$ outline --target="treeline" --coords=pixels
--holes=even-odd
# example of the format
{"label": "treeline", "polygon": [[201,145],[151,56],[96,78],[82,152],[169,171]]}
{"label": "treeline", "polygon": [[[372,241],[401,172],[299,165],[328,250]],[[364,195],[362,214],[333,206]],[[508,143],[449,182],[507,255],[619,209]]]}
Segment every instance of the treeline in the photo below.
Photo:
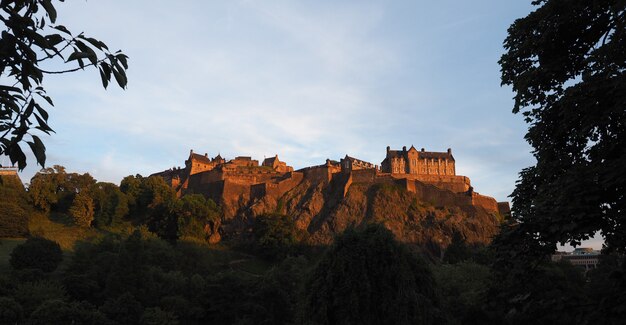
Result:
{"label": "treeline", "polygon": [[7,183],[0,188],[14,196],[26,211],[39,210],[56,220],[71,219],[69,230],[87,227],[97,230],[99,236],[76,243],[73,252],[65,256],[57,243],[34,235],[12,251],[9,269],[0,273],[0,320],[9,324],[379,324],[620,324],[626,316],[626,264],[620,255],[604,255],[600,267],[585,274],[568,263],[551,263],[548,258],[530,261],[514,251],[503,249],[499,238],[491,247],[474,247],[466,244],[461,233],[454,234],[450,245],[439,255],[421,251],[419,247],[399,243],[383,225],[371,224],[348,229],[328,247],[309,247],[305,245],[306,233],[297,230],[291,217],[278,214],[262,214],[252,222],[249,235],[242,241],[222,243],[218,246],[209,243],[219,228],[220,207],[198,194],[178,198],[162,179],[131,176],[124,178],[120,185],[98,182],[87,174],[68,173],[59,165],[34,176],[27,192]]}
{"label": "treeline", "polygon": [[274,263],[260,275],[234,270],[217,262],[212,250],[188,241],[179,241],[176,245],[137,230],[127,237],[112,234],[96,241],[79,243],[69,261],[57,269],[62,255],[58,244],[34,236],[11,253],[12,272],[0,275],[0,311],[4,322],[12,324],[212,324],[333,324],[338,323],[391,324],[430,324],[442,322],[443,318],[432,273],[427,263],[408,247],[395,241],[392,234],[382,226],[372,225],[358,231],[351,229],[337,239],[322,256],[287,256]]}
{"label": "treeline", "polygon": [[166,184],[161,177],[126,176],[121,182],[120,187],[112,183],[98,182],[89,174],[68,173],[63,166],[54,166],[37,173],[31,180],[28,190],[30,200],[35,208],[51,215],[62,215],[69,216],[75,225],[82,227],[93,227],[106,230],[114,229],[129,223],[134,226],[145,225],[153,232],[163,239],[174,241],[181,237],[194,238],[207,241],[218,235],[219,219],[220,212],[217,204],[201,195],[187,195],[178,199],[171,187]]}
{"label": "treeline", "polygon": [[414,247],[397,242],[389,231],[381,225],[371,224],[358,229],[350,228],[321,254],[296,255],[289,251],[258,273],[232,267],[241,259],[255,259],[249,255],[238,255],[238,259],[218,257],[211,247],[184,240],[174,244],[138,229],[129,236],[110,234],[98,240],[77,243],[73,256],[58,268],[63,256],[57,243],[33,236],[11,254],[11,272],[0,273],[0,313],[4,322],[11,324],[286,324],[619,324],[623,321],[624,291],[623,281],[624,263],[619,257],[605,256],[600,266],[585,277],[580,270],[567,263],[552,263],[547,260],[537,266],[532,279],[511,270],[511,275],[502,275],[494,265],[494,257],[490,248],[468,246],[459,238],[445,251],[442,260],[427,259]]}

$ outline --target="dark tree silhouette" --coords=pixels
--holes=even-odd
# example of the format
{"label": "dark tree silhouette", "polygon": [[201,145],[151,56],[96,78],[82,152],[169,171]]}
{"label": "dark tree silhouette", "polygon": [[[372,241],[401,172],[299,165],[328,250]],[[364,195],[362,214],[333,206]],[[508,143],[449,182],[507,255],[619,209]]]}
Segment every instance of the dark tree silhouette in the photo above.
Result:
{"label": "dark tree silhouette", "polygon": [[438,302],[435,296],[434,282],[431,272],[423,261],[394,239],[393,234],[381,225],[368,225],[362,232],[349,229],[343,234],[337,237],[334,242],[310,275],[305,287],[304,317],[306,322],[317,324],[430,324],[438,322]]}
{"label": "dark tree silhouette", "polygon": [[44,238],[36,237],[31,237],[22,244],[14,248],[9,261],[13,268],[18,269],[39,269],[45,272],[51,272],[55,270],[63,258],[61,249],[58,243]]}
{"label": "dark tree silhouette", "polygon": [[532,146],[536,164],[522,170],[515,190],[512,195],[514,225],[505,229],[495,244],[503,248],[511,261],[510,252],[538,258],[554,250],[557,242],[577,244],[601,231],[608,249],[623,252],[626,248],[625,194],[626,190],[626,2],[617,0],[577,0],[567,1],[542,0],[532,2],[539,7],[525,18],[519,19],[510,27],[504,45],[507,51],[500,59],[503,85],[511,85],[515,94],[514,113],[521,113],[530,126],[525,138]]}
{"label": "dark tree silhouette", "polygon": [[[2,78],[0,85],[0,155],[8,155],[12,163],[23,169],[26,165],[26,157],[20,145],[25,142],[30,146],[38,164],[44,166],[46,157],[44,144],[38,136],[34,134],[34,128],[48,135],[53,131],[47,123],[48,115],[46,105],[53,106],[53,100],[47,95],[44,85],[44,75],[69,73],[93,66],[99,70],[103,85],[106,89],[113,76],[121,88],[126,88],[127,56],[119,51],[111,52],[105,43],[80,33],[74,36],[64,25],[56,25],[57,13],[53,0],[8,0],[0,2],[0,20],[3,24],[0,42],[0,74]],[[67,70],[49,70],[45,68],[55,63],[64,63],[70,65]]]}

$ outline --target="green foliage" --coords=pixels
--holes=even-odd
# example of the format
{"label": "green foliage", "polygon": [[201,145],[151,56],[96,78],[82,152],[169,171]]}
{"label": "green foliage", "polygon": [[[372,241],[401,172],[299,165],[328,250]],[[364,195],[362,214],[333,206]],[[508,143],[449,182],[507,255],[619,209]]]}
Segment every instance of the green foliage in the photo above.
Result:
{"label": "green foliage", "polygon": [[624,303],[626,300],[626,258],[623,256],[613,254],[601,256],[600,263],[597,269],[594,269],[589,272],[588,280],[586,284],[589,297],[595,302],[592,308],[587,309],[589,314],[587,319],[595,321],[599,324],[618,324],[626,318],[626,306]]}
{"label": "green foliage", "polygon": [[71,302],[67,302],[60,300],[48,300],[41,304],[32,314],[29,319],[29,324],[38,325],[38,324],[45,325],[53,324],[57,325],[70,324],[90,324],[99,325],[110,324],[105,317],[91,305],[87,303]]}
{"label": "green foliage", "polygon": [[0,237],[22,237],[28,235],[28,213],[32,210],[27,200],[27,195],[18,177],[0,176],[0,207]]}
{"label": "green foliage", "polygon": [[179,324],[177,317],[173,313],[164,311],[158,307],[149,307],[151,308],[146,308],[141,318],[140,323],[142,325],[175,325]]}
{"label": "green foliage", "polygon": [[205,229],[209,228],[219,222],[219,208],[212,199],[205,199],[204,195],[196,194],[190,194],[182,197],[176,205],[174,213],[178,214],[178,233],[179,237],[192,237],[207,240],[209,235]]}
{"label": "green foliage", "polygon": [[67,213],[76,195],[81,192],[88,192],[91,186],[96,183],[92,176],[88,174],[67,173],[63,166],[56,165],[51,168],[47,168],[37,173],[31,180],[29,188],[29,193],[35,206],[44,212],[48,212],[52,211],[56,212]]}
{"label": "green foliage", "polygon": [[[583,0],[565,1],[549,0],[535,2],[539,7],[525,18],[519,19],[510,27],[504,45],[507,51],[500,60],[503,84],[512,86],[515,93],[514,113],[521,112],[530,126],[525,138],[532,145],[537,164],[523,170],[513,195],[513,217],[519,223],[510,239],[526,236],[530,237],[548,250],[553,250],[558,242],[568,242],[575,245],[601,231],[604,236],[609,250],[626,251],[626,221],[624,217],[626,198],[623,193],[626,186],[626,79],[626,6],[623,1],[614,0],[594,1]],[[509,249],[515,249],[516,241],[501,241],[501,245],[509,243]]]}
{"label": "green foliage", "polygon": [[476,310],[480,310],[483,300],[483,295],[490,283],[491,278],[489,267],[472,261],[465,261],[454,264],[441,264],[433,267],[433,273],[437,282],[437,286],[442,303],[442,307],[447,313],[450,323],[467,324],[476,323],[480,323],[480,320],[476,319]]}
{"label": "green foliage", "polygon": [[433,277],[429,269],[421,259],[395,240],[392,233],[380,225],[370,225],[360,232],[350,228],[337,238],[312,272],[306,282],[304,308],[304,320],[315,324],[432,324],[440,321]]}
{"label": "green foliage", "polygon": [[[591,318],[592,310],[598,310],[602,303],[583,293],[584,286],[580,276],[567,265],[553,265],[545,262],[546,256],[554,252],[558,243],[569,243],[576,246],[600,231],[604,238],[607,252],[626,252],[625,188],[626,181],[626,3],[618,0],[589,1],[585,0],[560,1],[556,0],[533,1],[537,9],[511,26],[504,44],[506,51],[500,61],[503,85],[511,85],[515,94],[514,113],[521,113],[529,126],[525,139],[532,145],[536,164],[522,170],[513,195],[512,220],[504,225],[492,245],[495,252],[494,274],[497,279],[491,287],[491,307],[513,324],[533,322],[555,324],[590,323],[605,319],[624,319],[614,309],[608,308]],[[621,306],[626,304],[625,295],[614,295],[611,302]],[[609,276],[610,287],[619,287],[623,282]]]}
{"label": "green foliage", "polygon": [[450,245],[446,248],[444,256],[444,261],[448,263],[453,264],[461,262],[470,258],[471,256],[471,250],[468,246],[463,238],[462,234],[458,232],[454,232]]}
{"label": "green foliage", "polygon": [[256,217],[253,228],[253,232],[255,239],[256,249],[264,256],[275,259],[280,259],[285,257],[294,247],[297,243],[297,233],[294,222],[291,217],[280,214],[273,213],[271,214],[264,214]]}
{"label": "green foliage", "polygon": [[67,298],[63,287],[57,282],[46,280],[20,283],[17,287],[14,294],[15,299],[23,306],[26,315],[30,314],[44,302],[50,300],[64,300]]}
{"label": "green foliage", "polygon": [[175,191],[160,177],[151,177],[145,178],[140,175],[128,176],[123,179],[120,186],[120,190],[126,195],[128,201],[130,214],[135,224],[146,224],[150,231],[154,232],[160,237],[174,242],[178,237],[178,204]]}
{"label": "green foliage", "polygon": [[12,298],[8,297],[0,297],[0,320],[5,324],[18,324],[22,321],[23,317],[23,307]]}
{"label": "green foliage", "polygon": [[[37,0],[35,1],[3,1],[1,5],[3,27],[2,42],[2,51],[0,55],[0,74],[4,77],[0,86],[0,155],[8,155],[12,164],[16,163],[21,171],[26,165],[26,156],[19,144],[27,143],[34,155],[38,164],[44,166],[46,157],[44,144],[33,131],[37,130],[47,135],[54,131],[47,123],[49,115],[46,106],[53,106],[53,100],[47,95],[44,85],[44,75],[60,74],[78,71],[90,66],[97,67],[105,89],[113,76],[120,87],[126,88],[127,56],[119,51],[111,52],[103,42],[87,36],[82,33],[74,35],[64,26],[56,24],[57,12],[52,0]],[[50,71],[43,69],[42,66],[54,66],[60,64],[72,65],[69,69]]]}
{"label": "green foliage", "polygon": [[141,191],[141,185],[143,177],[138,174],[134,176],[130,175],[123,178],[120,184],[120,191],[125,194],[128,201],[130,215],[136,215],[139,211],[138,203],[137,201],[140,195]]}
{"label": "green foliage", "polygon": [[126,195],[115,184],[109,183],[99,182],[91,186],[89,193],[94,203],[94,223],[96,227],[113,226],[119,225],[128,214],[129,212],[128,200]]}
{"label": "green foliage", "polygon": [[92,199],[86,191],[80,191],[74,198],[70,207],[69,212],[70,216],[74,219],[75,224],[81,227],[90,227],[94,219],[94,203]]}
{"label": "green foliage", "polygon": [[31,237],[22,244],[16,247],[11,254],[10,261],[11,266],[17,270],[32,268],[41,270],[45,272],[51,272],[55,270],[63,258],[61,249],[58,243],[43,238],[35,237]]}
{"label": "green foliage", "polygon": [[136,300],[132,294],[128,293],[125,293],[116,298],[107,300],[100,309],[107,317],[121,324],[137,324],[141,318],[143,311],[142,305]]}
{"label": "green foliage", "polygon": [[56,165],[51,168],[47,168],[38,173],[31,179],[28,192],[35,206],[41,210],[47,212],[51,210],[53,205],[57,203],[59,199],[57,195],[57,192],[64,181],[66,173],[64,167]]}
{"label": "green foliage", "polygon": [[521,276],[516,272],[512,272],[509,276],[498,274],[489,287],[485,311],[492,314],[496,319],[503,319],[510,324],[526,324],[530,323],[545,324],[584,324],[589,320],[596,321],[588,317],[593,306],[584,291],[585,281],[581,271],[567,262],[558,263],[542,262],[527,276]]}

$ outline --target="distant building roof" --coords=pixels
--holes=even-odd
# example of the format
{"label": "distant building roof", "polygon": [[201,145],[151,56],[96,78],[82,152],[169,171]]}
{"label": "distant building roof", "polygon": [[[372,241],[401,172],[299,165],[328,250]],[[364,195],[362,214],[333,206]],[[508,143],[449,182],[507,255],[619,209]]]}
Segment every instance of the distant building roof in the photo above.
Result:
{"label": "distant building roof", "polygon": [[206,156],[194,153],[191,153],[190,156],[191,159],[202,163],[209,164],[211,163],[211,160]]}
{"label": "distant building roof", "polygon": [[403,151],[399,150],[389,150],[387,156],[387,157],[394,158],[402,158],[403,156]]}
{"label": "distant building roof", "polygon": [[265,158],[263,162],[263,165],[270,166],[274,164],[275,160],[277,160],[278,159],[277,154],[276,156],[268,158]]}
{"label": "distant building roof", "polygon": [[419,154],[419,158],[432,159],[449,159],[454,160],[453,156],[449,153],[447,152],[436,152],[420,151]]}
{"label": "distant building roof", "polygon": [[[421,159],[448,159],[454,161],[454,157],[452,155],[451,151],[445,152],[434,152],[426,151],[422,150],[418,151],[419,157]],[[386,158],[405,158],[405,150],[388,150]]]}
{"label": "distant building roof", "polygon": [[345,159],[347,159],[353,162],[355,162],[359,164],[363,164],[374,165],[370,163],[353,157],[346,155]]}

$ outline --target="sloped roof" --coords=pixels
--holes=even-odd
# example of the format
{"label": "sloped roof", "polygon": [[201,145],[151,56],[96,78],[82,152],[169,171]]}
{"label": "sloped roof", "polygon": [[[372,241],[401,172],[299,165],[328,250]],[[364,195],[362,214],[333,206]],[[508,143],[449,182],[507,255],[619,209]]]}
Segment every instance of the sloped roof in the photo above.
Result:
{"label": "sloped roof", "polygon": [[278,158],[276,155],[275,157],[265,158],[263,162],[263,165],[272,165],[274,164],[275,160],[278,160]]}
{"label": "sloped roof", "polygon": [[202,163],[209,164],[211,163],[211,160],[203,155],[192,153],[190,156],[191,159]]}
{"label": "sloped roof", "polygon": [[353,162],[357,162],[357,163],[373,165],[373,164],[356,158],[348,156],[347,154],[345,159],[347,159]]}
{"label": "sloped roof", "polygon": [[392,158],[400,158],[404,157],[403,152],[402,150],[389,150],[387,154],[387,157]]}
{"label": "sloped roof", "polygon": [[419,158],[422,159],[447,159],[454,160],[453,155],[447,152],[436,152],[420,151],[419,154]]}

